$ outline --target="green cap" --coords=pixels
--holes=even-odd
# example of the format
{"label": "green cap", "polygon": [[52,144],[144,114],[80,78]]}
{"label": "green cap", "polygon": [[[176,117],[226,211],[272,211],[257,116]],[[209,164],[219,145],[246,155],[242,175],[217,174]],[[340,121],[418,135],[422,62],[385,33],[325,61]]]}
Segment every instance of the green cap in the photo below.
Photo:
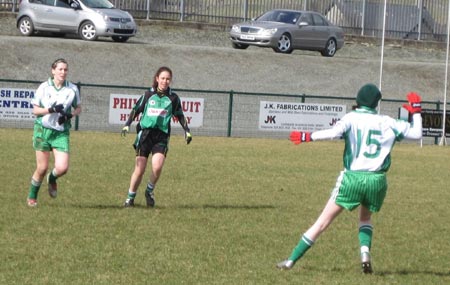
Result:
{"label": "green cap", "polygon": [[366,84],[358,91],[356,99],[358,106],[365,106],[374,109],[377,107],[379,99],[380,100],[382,96],[382,95],[380,91],[376,85],[372,84],[368,83],[370,84]]}

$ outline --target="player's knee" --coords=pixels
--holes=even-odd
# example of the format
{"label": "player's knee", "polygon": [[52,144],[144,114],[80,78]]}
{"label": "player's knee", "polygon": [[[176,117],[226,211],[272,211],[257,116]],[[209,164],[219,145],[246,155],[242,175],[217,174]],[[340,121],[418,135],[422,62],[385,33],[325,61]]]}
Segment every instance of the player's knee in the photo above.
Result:
{"label": "player's knee", "polygon": [[37,167],[36,171],[35,172],[36,175],[33,175],[39,177],[38,181],[41,181],[44,176],[45,176],[47,172],[47,168],[41,167]]}
{"label": "player's knee", "polygon": [[59,177],[64,175],[68,172],[69,168],[68,166],[64,166],[62,167],[55,167],[56,173],[57,176]]}

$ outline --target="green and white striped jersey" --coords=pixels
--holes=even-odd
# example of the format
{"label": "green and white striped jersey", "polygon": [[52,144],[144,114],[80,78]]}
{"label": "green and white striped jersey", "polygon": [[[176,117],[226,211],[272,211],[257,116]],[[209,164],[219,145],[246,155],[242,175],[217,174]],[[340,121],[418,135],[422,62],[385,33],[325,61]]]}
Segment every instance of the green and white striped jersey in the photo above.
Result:
{"label": "green and white striped jersey", "polygon": [[380,171],[384,172],[388,171],[391,163],[390,152],[396,141],[400,141],[405,138],[412,139],[420,139],[422,136],[422,119],[420,114],[414,114],[412,123],[401,120],[397,120],[385,115],[380,115],[373,109],[363,107],[355,110],[347,114],[330,129],[314,132],[311,136],[313,140],[319,140],[341,138],[345,139],[345,145],[343,159],[343,163],[346,170],[359,171]]}
{"label": "green and white striped jersey", "polygon": [[[71,113],[71,107],[76,108],[81,102],[79,91],[76,85],[68,81],[65,81],[62,87],[57,90],[51,77],[48,80],[40,84],[40,85],[36,91],[34,97],[31,101],[31,104],[39,106],[43,108],[48,108],[60,104],[64,104],[64,111],[67,113]],[[58,124],[58,119],[61,114],[57,113],[51,113],[41,116],[37,116],[35,123],[58,131],[63,131],[71,128],[70,120],[61,125]]]}

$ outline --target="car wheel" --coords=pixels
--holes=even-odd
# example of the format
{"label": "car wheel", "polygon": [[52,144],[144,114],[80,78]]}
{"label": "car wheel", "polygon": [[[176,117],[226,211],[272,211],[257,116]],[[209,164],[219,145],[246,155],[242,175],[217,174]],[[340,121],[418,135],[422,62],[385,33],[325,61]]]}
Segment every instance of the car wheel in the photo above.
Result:
{"label": "car wheel", "polygon": [[335,55],[337,48],[337,44],[335,39],[332,38],[327,41],[324,51],[321,51],[322,56],[331,57],[332,57]]}
{"label": "car wheel", "polygon": [[83,22],[79,29],[79,35],[81,38],[82,39],[88,41],[93,41],[97,39],[98,38],[95,25],[91,22],[89,21]]}
{"label": "car wheel", "polygon": [[246,49],[250,46],[246,44],[232,43],[232,47],[235,49]]}
{"label": "car wheel", "polygon": [[126,42],[129,38],[130,37],[122,36],[112,36],[112,40],[116,42]]}
{"label": "car wheel", "polygon": [[276,52],[288,54],[292,53],[293,49],[292,48],[292,44],[291,37],[289,34],[285,33],[279,39],[277,43],[277,47],[275,49]]}
{"label": "car wheel", "polygon": [[33,34],[34,32],[34,25],[32,21],[29,17],[28,18],[27,16],[20,19],[18,26],[20,33],[25,36],[29,36]]}

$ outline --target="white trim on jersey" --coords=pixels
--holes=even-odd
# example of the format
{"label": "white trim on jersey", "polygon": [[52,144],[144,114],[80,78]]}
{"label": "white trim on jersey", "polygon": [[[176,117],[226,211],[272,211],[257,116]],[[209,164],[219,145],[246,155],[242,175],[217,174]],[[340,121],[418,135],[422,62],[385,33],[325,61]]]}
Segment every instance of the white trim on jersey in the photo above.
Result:
{"label": "white trim on jersey", "polygon": [[[81,103],[78,88],[72,83],[68,81],[65,81],[63,87],[59,89],[56,89],[51,79],[41,84],[36,91],[35,96],[31,101],[32,104],[45,108],[49,108],[59,104],[63,104],[65,112],[68,112],[76,99],[77,105]],[[58,113],[50,113],[36,119],[41,121],[42,126],[53,129],[59,131],[64,131],[64,124],[60,125],[58,123],[58,118],[62,115]]]}
{"label": "white trim on jersey", "polygon": [[330,129],[318,131],[314,132],[311,136],[313,140],[318,140],[344,138],[346,145],[344,156],[344,165],[346,169],[357,171],[383,171],[387,170],[390,164],[390,152],[395,142],[400,141],[405,138],[414,139],[420,139],[422,135],[422,119],[420,114],[414,114],[412,123],[401,120],[397,120],[385,115],[380,115],[369,109],[360,108],[347,114],[343,117]]}

